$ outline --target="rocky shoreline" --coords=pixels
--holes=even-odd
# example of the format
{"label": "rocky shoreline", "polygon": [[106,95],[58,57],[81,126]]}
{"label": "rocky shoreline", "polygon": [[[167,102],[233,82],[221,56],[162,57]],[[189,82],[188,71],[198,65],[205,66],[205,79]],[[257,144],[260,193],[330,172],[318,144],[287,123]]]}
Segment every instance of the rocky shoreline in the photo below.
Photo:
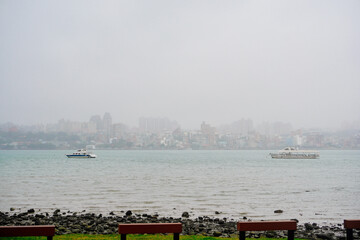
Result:
{"label": "rocky shoreline", "polygon": [[[30,209],[26,212],[17,213],[7,212],[0,212],[0,225],[56,225],[56,235],[76,233],[87,234],[116,234],[117,232],[119,223],[162,223],[181,222],[183,225],[183,235],[198,235],[222,237],[238,237],[238,232],[236,229],[236,221],[232,219],[222,218],[211,218],[206,216],[190,219],[188,213],[184,212],[181,218],[165,217],[161,217],[156,214],[152,215],[146,214],[134,214],[130,211],[124,212],[121,217],[111,212],[106,216],[83,212],[79,213],[67,211],[68,212],[62,212],[58,209],[51,213],[43,213],[37,212],[33,209]],[[342,224],[332,224],[328,226],[320,226],[315,223],[306,223],[302,225],[298,224],[298,229],[295,233],[295,238],[310,239],[346,240],[346,236]],[[265,232],[247,232],[247,237],[251,237],[256,238],[260,237],[279,238],[286,238],[288,232],[284,231],[269,231]],[[354,229],[354,239],[360,239],[360,232]],[[246,217],[243,221],[249,221]]]}

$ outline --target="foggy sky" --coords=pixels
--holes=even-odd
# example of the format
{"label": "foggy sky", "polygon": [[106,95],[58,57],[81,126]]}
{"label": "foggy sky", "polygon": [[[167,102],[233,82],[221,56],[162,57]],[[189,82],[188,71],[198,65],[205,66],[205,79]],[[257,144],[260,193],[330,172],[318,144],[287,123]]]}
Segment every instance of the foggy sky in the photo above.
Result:
{"label": "foggy sky", "polygon": [[167,117],[178,122],[184,128],[198,128],[203,120],[214,126],[233,122],[242,118],[252,118],[256,124],[265,121],[279,121],[292,123],[294,127],[337,127],[344,121],[360,120],[360,1],[305,0],[293,1],[230,1],[188,1],[148,0],[138,1],[69,1],[34,1],[0,0],[0,123],[11,121],[18,124],[54,123],[63,118],[75,121],[88,121],[92,115],[110,112],[114,122],[121,122],[133,126],[137,125],[139,117]]}

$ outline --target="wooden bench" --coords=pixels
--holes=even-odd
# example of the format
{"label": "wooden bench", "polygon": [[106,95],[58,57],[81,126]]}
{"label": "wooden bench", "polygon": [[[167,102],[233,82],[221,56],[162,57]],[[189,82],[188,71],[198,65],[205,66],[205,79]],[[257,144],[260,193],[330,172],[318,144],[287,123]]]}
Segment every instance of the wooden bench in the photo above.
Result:
{"label": "wooden bench", "polygon": [[48,240],[52,240],[54,235],[55,235],[55,226],[53,225],[37,225],[33,226],[0,226],[0,237],[12,237],[33,236],[46,236]]}
{"label": "wooden bench", "polygon": [[344,220],[344,227],[346,230],[346,232],[347,240],[351,240],[355,239],[353,237],[353,229],[360,229],[360,219],[356,220]]}
{"label": "wooden bench", "polygon": [[279,230],[288,230],[288,239],[290,240],[294,240],[294,233],[297,228],[297,223],[298,222],[290,220],[292,221],[266,221],[246,222],[238,222],[237,225],[237,229],[239,232],[239,239],[241,240],[245,240],[245,232],[248,231],[258,231]]}
{"label": "wooden bench", "polygon": [[179,235],[182,231],[182,224],[180,223],[147,223],[141,224],[143,223],[139,224],[119,224],[118,232],[121,234],[121,240],[126,240],[126,235],[129,234],[143,234],[148,233],[146,234],[165,233],[172,233],[174,234],[173,239],[175,240],[179,240]]}

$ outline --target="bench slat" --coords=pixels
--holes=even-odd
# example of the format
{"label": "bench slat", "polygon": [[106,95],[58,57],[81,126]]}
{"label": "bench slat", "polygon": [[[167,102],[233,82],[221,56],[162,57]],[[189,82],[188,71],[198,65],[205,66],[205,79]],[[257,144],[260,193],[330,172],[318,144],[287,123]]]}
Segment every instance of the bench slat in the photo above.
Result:
{"label": "bench slat", "polygon": [[237,225],[237,230],[240,231],[259,231],[278,230],[294,230],[294,232],[297,228],[297,225],[296,221],[259,221],[255,222],[238,222]]}
{"label": "bench slat", "polygon": [[143,224],[139,223],[140,224],[119,224],[119,234],[142,234],[146,233],[150,234],[161,233],[181,233],[182,231],[182,224],[180,223],[158,223],[154,224],[150,223]]}
{"label": "bench slat", "polygon": [[356,219],[358,220],[344,220],[344,227],[348,229],[360,229],[360,219]]}
{"label": "bench slat", "polygon": [[35,226],[0,226],[0,237],[4,237],[31,236],[54,236],[55,234],[55,226],[53,225],[37,225]]}

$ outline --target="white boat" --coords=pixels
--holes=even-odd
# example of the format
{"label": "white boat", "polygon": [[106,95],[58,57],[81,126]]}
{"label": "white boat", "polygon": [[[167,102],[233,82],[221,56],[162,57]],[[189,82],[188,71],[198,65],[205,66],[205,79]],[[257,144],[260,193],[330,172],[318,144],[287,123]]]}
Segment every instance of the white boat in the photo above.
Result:
{"label": "white boat", "polygon": [[65,155],[69,158],[96,158],[96,155],[89,152],[88,153],[86,149],[80,149],[75,152],[71,154],[69,154]]}
{"label": "white boat", "polygon": [[298,150],[297,148],[291,147],[287,147],[279,151],[277,152],[279,153],[270,153],[270,155],[272,158],[279,159],[316,159],[320,157],[319,153],[318,151],[308,150]]}

